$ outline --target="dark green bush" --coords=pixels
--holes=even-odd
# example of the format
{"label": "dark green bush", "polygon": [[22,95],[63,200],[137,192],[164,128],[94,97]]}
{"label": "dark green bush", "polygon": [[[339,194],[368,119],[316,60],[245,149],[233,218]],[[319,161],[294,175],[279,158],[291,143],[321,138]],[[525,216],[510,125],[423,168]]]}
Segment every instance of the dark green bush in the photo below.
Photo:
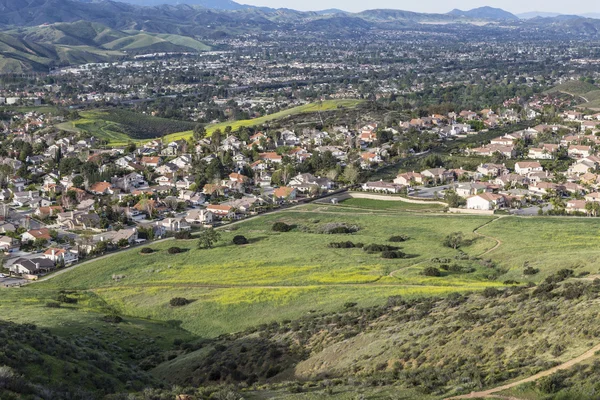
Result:
{"label": "dark green bush", "polygon": [[383,252],[382,253],[382,258],[389,259],[398,259],[403,258],[406,256],[404,252],[400,251],[385,251]]}
{"label": "dark green bush", "polygon": [[525,268],[523,272],[526,275],[534,275],[538,273],[539,271],[540,270],[532,267],[530,267],[529,266]]}
{"label": "dark green bush", "polygon": [[349,241],[344,241],[346,242],[335,242],[329,243],[328,247],[333,248],[353,248],[357,247],[353,242]]}
{"label": "dark green bush", "polygon": [[421,274],[425,276],[428,276],[437,277],[441,276],[441,273],[438,268],[432,267],[426,267],[422,272]]}
{"label": "dark green bush", "polygon": [[101,319],[105,322],[110,323],[119,323],[123,321],[123,320],[120,316],[116,315],[106,315]]}
{"label": "dark green bush", "polygon": [[363,250],[367,252],[372,253],[387,251],[392,251],[400,249],[398,248],[400,247],[386,245],[376,244],[370,244],[363,247]]}
{"label": "dark green bush", "polygon": [[173,307],[177,307],[184,306],[190,303],[190,300],[180,297],[175,297],[170,300],[170,305]]}
{"label": "dark green bush", "polygon": [[177,247],[171,247],[167,250],[168,254],[178,254],[183,252],[183,250],[181,248]]}
{"label": "dark green bush", "polygon": [[410,238],[406,235],[396,235],[389,238],[388,241],[393,242],[403,242],[408,240]]}
{"label": "dark green bush", "polygon": [[292,226],[287,224],[283,222],[277,222],[273,224],[272,229],[273,231],[278,232],[287,232],[291,230],[292,228]]}
{"label": "dark green bush", "polygon": [[244,245],[249,243],[247,238],[245,236],[241,235],[237,235],[232,239],[233,244],[238,245]]}
{"label": "dark green bush", "polygon": [[140,252],[143,254],[150,254],[154,252],[153,248],[145,247],[140,250]]}

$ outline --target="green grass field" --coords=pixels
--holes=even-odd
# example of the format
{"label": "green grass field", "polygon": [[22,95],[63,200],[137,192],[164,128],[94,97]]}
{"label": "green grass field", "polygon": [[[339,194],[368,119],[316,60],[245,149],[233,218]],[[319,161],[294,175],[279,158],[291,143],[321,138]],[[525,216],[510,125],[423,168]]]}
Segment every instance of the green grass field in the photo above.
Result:
{"label": "green grass field", "polygon": [[[563,268],[572,268],[576,273],[587,272],[594,274],[600,272],[600,249],[597,245],[600,234],[600,227],[596,219],[588,218],[543,218],[539,217],[531,218],[507,217],[500,219],[482,228],[479,232],[499,239],[502,243],[498,249],[490,253],[488,257],[500,263],[511,270],[506,275],[507,279],[515,279],[521,281],[529,280],[536,281]],[[540,270],[539,275],[529,276],[523,275],[523,268],[526,263],[530,266]]]}
{"label": "green grass field", "polygon": [[[357,302],[362,306],[379,304],[391,295],[416,296],[443,295],[454,291],[477,290],[501,284],[485,278],[486,268],[478,265],[475,272],[428,278],[420,274],[424,266],[420,264],[434,257],[453,257],[459,252],[442,246],[441,241],[449,233],[460,229],[471,242],[462,249],[469,254],[477,255],[495,246],[494,240],[474,236],[472,231],[491,219],[481,217],[416,214],[394,211],[388,214],[361,213],[351,209],[311,205],[295,210],[266,216],[243,222],[232,232],[224,232],[219,246],[210,250],[196,250],[194,241],[181,241],[178,246],[188,249],[184,254],[173,256],[166,251],[174,242],[155,244],[156,253],[141,257],[133,250],[81,267],[35,286],[50,289],[68,288],[92,292],[126,315],[163,321],[180,321],[183,328],[201,336],[215,336],[222,333],[236,331],[275,319],[293,319],[313,311],[328,311],[337,309],[347,302]],[[398,244],[410,258],[390,260],[358,249],[333,249],[328,247],[329,242],[350,240],[354,242],[388,244],[389,236],[406,233],[412,239]],[[310,232],[331,221],[358,225],[361,229],[353,235],[328,235]],[[271,225],[278,220],[297,225],[294,231],[286,233],[271,232]],[[185,297],[195,301],[187,306],[175,309],[167,304],[172,297]],[[243,234],[252,241],[249,245],[238,247],[230,244],[233,235]],[[121,282],[112,281],[112,274],[126,275]]]}
{"label": "green grass field", "polygon": [[[577,272],[599,273],[600,253],[595,244],[600,233],[595,219],[497,217],[443,214],[431,206],[396,202],[349,198],[340,205],[311,204],[245,221],[222,232],[222,239],[214,249],[198,251],[195,240],[154,244],[155,254],[140,256],[135,248],[83,266],[44,282],[33,284],[28,290],[77,290],[94,296],[124,315],[147,320],[169,321],[196,335],[212,337],[276,320],[293,319],[310,313],[337,310],[347,302],[356,302],[361,306],[380,304],[393,294],[409,297],[446,295],[451,292],[480,290],[489,286],[501,286],[504,280],[538,281],[562,268],[572,268]],[[357,243],[398,245],[408,258],[383,260],[379,253],[370,254],[358,248],[336,249],[328,247],[328,243],[348,240]],[[316,233],[326,224],[339,222],[359,226],[359,231],[350,235],[331,235]],[[460,251],[442,246],[444,236],[457,231],[462,232],[466,240],[460,250],[470,257],[459,257]],[[459,270],[443,271],[440,277],[423,276],[422,271],[428,267],[441,267],[433,258],[444,258]],[[272,232],[271,225],[279,220],[295,226],[293,231],[285,233]],[[194,301],[186,307],[174,308],[168,304],[172,297],[185,297]],[[231,245],[234,235],[245,235],[251,243],[244,246]],[[407,234],[411,239],[401,243],[388,243],[389,236]],[[182,254],[169,256],[167,249],[175,244],[187,250]],[[532,275],[522,274],[525,264],[539,269],[539,273]],[[112,279],[113,274],[125,275],[119,283]],[[413,206],[424,206],[416,211]]]}

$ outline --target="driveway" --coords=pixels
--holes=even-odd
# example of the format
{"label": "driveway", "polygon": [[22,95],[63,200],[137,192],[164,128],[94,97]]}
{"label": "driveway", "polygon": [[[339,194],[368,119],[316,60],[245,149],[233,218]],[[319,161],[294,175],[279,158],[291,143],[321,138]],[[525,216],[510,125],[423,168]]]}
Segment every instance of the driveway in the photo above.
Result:
{"label": "driveway", "polygon": [[[537,216],[540,208],[540,206],[534,206],[530,207],[511,210],[510,213],[514,215],[527,216]],[[552,205],[548,204],[546,204],[541,206],[544,211],[547,211],[552,209]]]}
{"label": "driveway", "polygon": [[0,278],[0,288],[4,287],[19,286],[27,282],[27,280],[18,278]]}
{"label": "driveway", "polygon": [[441,200],[444,196],[444,191],[450,188],[452,185],[441,185],[443,186],[429,187],[416,187],[414,192],[410,193],[411,196],[420,198],[429,199],[434,199],[436,192]]}

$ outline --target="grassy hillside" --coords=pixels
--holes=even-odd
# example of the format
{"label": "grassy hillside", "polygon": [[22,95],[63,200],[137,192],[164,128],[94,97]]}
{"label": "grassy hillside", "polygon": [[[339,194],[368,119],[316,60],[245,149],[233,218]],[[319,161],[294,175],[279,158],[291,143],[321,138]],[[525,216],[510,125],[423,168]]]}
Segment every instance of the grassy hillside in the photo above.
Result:
{"label": "grassy hillside", "polygon": [[192,129],[197,124],[187,121],[183,121],[154,117],[147,115],[124,110],[109,110],[107,111],[88,111],[80,112],[81,119],[60,124],[58,128],[69,131],[85,132],[100,139],[102,139],[113,145],[122,145],[126,144],[130,141],[135,141],[146,140],[156,138],[186,129]]}
{"label": "grassy hillside", "polygon": [[577,80],[571,80],[555,87],[545,92],[548,93],[561,92],[577,96],[584,96],[586,93],[600,89],[596,86],[589,83]]}
{"label": "grassy hillside", "polygon": [[91,62],[103,62],[123,57],[128,54],[162,51],[185,52],[193,52],[210,50],[209,46],[192,38],[171,34],[160,34],[136,31],[121,31],[109,28],[102,24],[84,21],[69,23],[61,23],[0,32],[0,73],[8,72],[45,71],[51,66],[73,65]]}
{"label": "grassy hillside", "polygon": [[[551,281],[534,288],[516,287],[503,290],[489,289],[479,294],[455,294],[443,299],[409,299],[391,296],[385,305],[371,308],[348,307],[335,313],[309,315],[294,321],[266,325],[238,334],[218,339],[203,348],[161,364],[152,372],[158,377],[182,385],[200,385],[212,382],[237,381],[241,382],[295,380],[301,382],[273,385],[269,396],[283,399],[333,397],[346,398],[353,390],[368,399],[374,386],[393,388],[399,399],[441,399],[452,395],[496,387],[508,381],[516,381],[577,357],[599,343],[600,331],[595,327],[600,285],[573,279],[561,282],[562,277],[554,276]],[[595,391],[594,383],[599,378],[598,357],[592,354],[586,363],[556,375],[515,388],[511,393],[518,398],[537,399],[593,399]],[[266,398],[264,392],[250,389],[248,398]]]}
{"label": "grassy hillside", "polygon": [[[233,131],[241,127],[259,126],[270,121],[278,120],[290,116],[309,113],[323,112],[346,108],[353,108],[363,102],[361,100],[347,99],[343,100],[327,100],[320,103],[312,103],[295,107],[275,113],[248,120],[228,121],[216,124],[211,124],[206,126],[206,130],[209,135],[217,129],[224,130],[227,126],[231,126]],[[192,131],[178,132],[166,137],[168,141],[191,137]]]}
{"label": "grassy hillside", "polygon": [[[48,393],[54,393],[53,398],[102,398],[104,394],[120,391],[141,390],[148,385],[159,385],[146,371],[167,357],[166,353],[178,351],[173,345],[174,338],[186,341],[192,338],[188,333],[174,328],[144,320],[126,318],[119,324],[105,322],[102,318],[115,312],[92,293],[67,293],[30,287],[14,289],[0,289],[0,391],[5,399],[12,392],[26,397],[38,394],[42,398],[48,398]],[[4,366],[8,367],[14,374],[6,386]],[[78,397],[70,397],[76,393],[80,393]]]}
{"label": "grassy hillside", "polygon": [[[461,250],[474,256],[493,248],[495,241],[472,234],[477,227],[489,222],[491,218],[379,212],[358,212],[354,209],[341,208],[329,213],[326,206],[318,205],[250,220],[238,225],[235,231],[225,232],[219,246],[210,250],[196,250],[194,241],[183,241],[176,245],[188,249],[184,254],[174,256],[167,253],[173,242],[167,242],[153,246],[158,252],[139,258],[135,250],[92,263],[37,285],[48,288],[90,290],[126,315],[142,316],[163,321],[180,320],[183,328],[204,337],[238,331],[262,322],[297,318],[312,310],[336,310],[348,301],[356,301],[363,305],[376,305],[391,295],[415,296],[444,294],[455,291],[476,290],[503,284],[489,280],[499,273],[493,268],[474,259],[455,260],[465,271],[449,272],[438,278],[420,275],[432,256],[454,258],[459,252],[442,246],[442,239],[451,232],[461,229],[470,241]],[[409,256],[404,259],[383,259],[380,253],[369,254],[361,249],[331,249],[328,243],[348,240],[358,243],[398,245]],[[329,235],[318,233],[327,224],[341,222],[361,227],[354,235]],[[272,233],[271,225],[279,220],[298,226],[292,233]],[[185,297],[196,301],[184,307],[173,309],[167,304],[172,297]],[[232,236],[243,234],[252,242],[249,246],[237,247],[231,244]],[[411,239],[403,243],[389,243],[387,239],[396,234],[408,234]],[[111,279],[113,274],[127,275],[120,283]]]}
{"label": "grassy hillside", "polygon": [[[1,319],[17,323],[34,323],[66,338],[93,337],[116,344],[104,350],[119,352],[114,363],[129,362],[134,368],[150,368],[156,382],[193,387],[238,382],[246,399],[279,398],[283,399],[354,398],[358,392],[366,398],[386,399],[395,392],[407,399],[437,399],[492,387],[532,375],[582,354],[599,343],[600,331],[595,328],[600,289],[596,276],[600,268],[600,253],[595,251],[599,229],[594,218],[531,218],[435,214],[435,204],[414,210],[406,203],[351,198],[340,205],[313,204],[255,218],[221,230],[222,238],[214,249],[197,250],[195,240],[168,241],[151,245],[155,252],[141,257],[137,248],[77,267],[53,278],[19,289],[3,289],[0,304]],[[594,353],[582,366],[532,384],[518,385],[508,394],[529,399],[568,398],[593,398],[598,371]],[[361,248],[331,248],[330,242],[396,245],[407,257],[387,260],[380,252],[368,252]],[[465,240],[458,250],[443,246],[445,235],[462,231]],[[45,304],[55,302],[63,289],[78,303],[49,308]],[[351,234],[324,234],[326,230],[341,223],[358,231]],[[276,221],[293,225],[292,231],[281,233],[270,229]],[[126,321],[115,326],[102,320],[105,315],[121,315]],[[251,243],[238,247],[230,243],[234,235],[245,235]],[[191,303],[177,308],[169,305],[173,297],[186,297]],[[171,256],[166,249],[175,245],[184,249],[183,253]],[[394,235],[409,236],[405,242],[388,241]],[[108,372],[117,391],[122,383]],[[423,273],[436,268],[440,276]],[[176,394],[165,389],[164,399]],[[112,278],[115,274],[125,276],[117,282]]]}

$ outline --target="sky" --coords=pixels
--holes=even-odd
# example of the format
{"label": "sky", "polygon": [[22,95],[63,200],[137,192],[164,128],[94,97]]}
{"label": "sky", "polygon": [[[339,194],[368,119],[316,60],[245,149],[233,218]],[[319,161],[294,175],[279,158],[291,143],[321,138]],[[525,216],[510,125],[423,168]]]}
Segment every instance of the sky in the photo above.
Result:
{"label": "sky", "polygon": [[600,13],[600,2],[596,0],[525,0],[488,0],[484,2],[480,0],[420,0],[416,1],[411,0],[304,0],[238,0],[239,3],[277,8],[290,8],[303,11],[312,10],[320,10],[332,8],[338,8],[346,11],[355,12],[362,11],[366,9],[386,8],[420,12],[445,13],[455,8],[466,10],[483,6],[488,6],[501,8],[513,13],[520,13],[534,11],[554,12],[566,14]]}

